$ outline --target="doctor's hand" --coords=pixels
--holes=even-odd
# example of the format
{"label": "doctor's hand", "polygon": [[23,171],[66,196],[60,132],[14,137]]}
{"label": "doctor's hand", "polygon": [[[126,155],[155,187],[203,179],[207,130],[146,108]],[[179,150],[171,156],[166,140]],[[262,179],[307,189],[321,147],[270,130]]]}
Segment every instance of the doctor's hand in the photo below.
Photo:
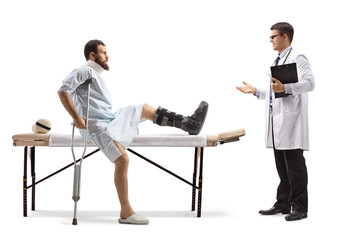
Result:
{"label": "doctor's hand", "polygon": [[237,87],[235,88],[244,93],[250,93],[255,94],[256,92],[256,88],[255,88],[251,85],[243,81],[241,82],[246,86],[241,87]]}
{"label": "doctor's hand", "polygon": [[271,83],[271,85],[272,91],[276,93],[285,92],[285,86],[277,79],[276,78],[272,78],[272,81],[275,81]]}
{"label": "doctor's hand", "polygon": [[80,129],[84,129],[86,128],[86,124],[85,119],[81,118],[76,118],[78,119],[73,119],[74,121],[75,126]]}

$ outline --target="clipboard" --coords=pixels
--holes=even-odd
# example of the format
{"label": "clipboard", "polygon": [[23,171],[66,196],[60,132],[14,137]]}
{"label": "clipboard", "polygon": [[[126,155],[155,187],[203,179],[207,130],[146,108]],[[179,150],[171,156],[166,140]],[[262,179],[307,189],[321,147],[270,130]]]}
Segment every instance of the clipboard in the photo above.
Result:
{"label": "clipboard", "polygon": [[[271,68],[271,76],[277,79],[282,83],[285,84],[298,82],[297,70],[296,63],[289,63],[291,64],[287,64],[269,67]],[[283,92],[281,93],[275,93],[275,98],[285,97],[290,95],[291,94],[286,94]]]}

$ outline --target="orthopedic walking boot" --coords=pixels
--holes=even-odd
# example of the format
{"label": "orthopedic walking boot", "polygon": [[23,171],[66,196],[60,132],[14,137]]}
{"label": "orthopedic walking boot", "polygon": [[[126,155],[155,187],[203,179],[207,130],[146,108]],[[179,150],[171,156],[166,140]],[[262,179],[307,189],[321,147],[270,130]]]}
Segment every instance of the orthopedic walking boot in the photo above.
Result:
{"label": "orthopedic walking boot", "polygon": [[202,101],[199,106],[194,113],[190,116],[184,116],[180,114],[177,114],[166,109],[161,107],[158,108],[154,117],[153,122],[161,126],[170,126],[174,127],[179,128],[187,132],[191,135],[198,135],[202,128],[205,121],[208,109],[208,102]]}

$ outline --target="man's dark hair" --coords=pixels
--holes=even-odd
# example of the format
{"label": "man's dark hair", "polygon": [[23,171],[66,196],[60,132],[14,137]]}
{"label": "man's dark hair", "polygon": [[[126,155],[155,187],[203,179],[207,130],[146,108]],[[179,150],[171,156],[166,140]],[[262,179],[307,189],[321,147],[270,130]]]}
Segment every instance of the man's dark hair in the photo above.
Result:
{"label": "man's dark hair", "polygon": [[270,30],[278,30],[281,35],[287,34],[287,35],[289,38],[290,43],[292,42],[294,33],[294,29],[291,24],[284,22],[278,22],[272,26]]}
{"label": "man's dark hair", "polygon": [[90,53],[93,52],[96,54],[97,54],[97,47],[100,45],[105,46],[105,45],[102,41],[98,40],[91,40],[88,42],[87,43],[84,48],[84,53],[86,60],[89,60]]}

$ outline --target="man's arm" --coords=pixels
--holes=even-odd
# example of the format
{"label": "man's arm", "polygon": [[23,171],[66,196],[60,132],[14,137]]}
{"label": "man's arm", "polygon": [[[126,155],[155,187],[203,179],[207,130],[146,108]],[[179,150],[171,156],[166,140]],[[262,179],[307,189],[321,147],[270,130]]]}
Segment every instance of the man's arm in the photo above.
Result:
{"label": "man's arm", "polygon": [[242,87],[237,87],[235,88],[242,92],[247,94],[251,94],[250,93],[257,97],[259,99],[265,99],[265,94],[264,90],[257,88],[254,87],[246,82],[243,81],[242,83],[246,86]]}
{"label": "man's arm", "polygon": [[76,110],[72,102],[70,94],[65,92],[59,91],[58,90],[58,94],[61,102],[65,108],[72,118],[76,127],[80,129],[85,129],[86,127],[85,120],[82,118],[80,116]]}
{"label": "man's arm", "polygon": [[309,92],[314,90],[315,86],[315,82],[314,77],[311,70],[310,65],[307,59],[304,55],[299,55],[296,60],[296,62],[298,69],[298,75],[299,81],[295,83],[288,84],[291,88],[292,94],[299,94]]}
{"label": "man's arm", "polygon": [[242,83],[246,86],[240,87],[236,87],[238,90],[242,92],[247,94],[249,93],[256,94],[256,88],[255,88],[251,85],[243,81]]}

